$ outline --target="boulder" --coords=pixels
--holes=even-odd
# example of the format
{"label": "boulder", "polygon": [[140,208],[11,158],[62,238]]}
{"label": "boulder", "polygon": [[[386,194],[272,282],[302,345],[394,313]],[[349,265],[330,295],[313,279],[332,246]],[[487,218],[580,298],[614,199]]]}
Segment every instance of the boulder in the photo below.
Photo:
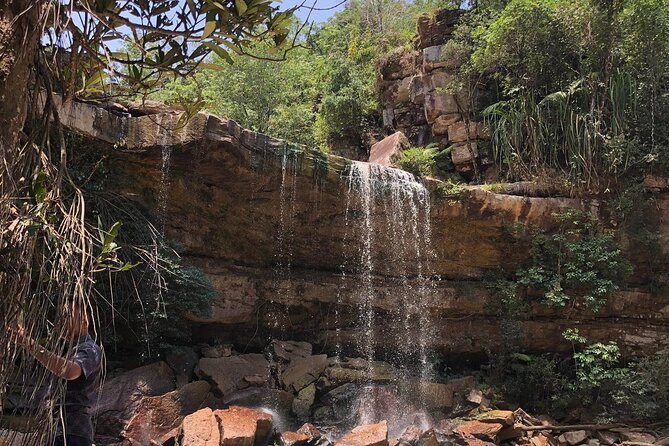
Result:
{"label": "boulder", "polygon": [[283,432],[278,439],[278,446],[308,446],[310,439],[308,435],[297,432]]}
{"label": "boulder", "polygon": [[399,439],[399,444],[402,446],[412,446],[416,445],[422,433],[422,431],[420,427],[414,424],[412,424],[405,429],[401,435]]}
{"label": "boulder", "polygon": [[220,433],[217,420],[210,408],[203,408],[194,413],[187,416],[183,419],[179,445],[181,446],[220,446]]}
{"label": "boulder", "polygon": [[262,446],[266,445],[272,432],[272,415],[257,409],[251,409],[237,406],[233,406],[227,409],[214,411],[214,414],[217,419],[222,432],[221,446]]}
{"label": "boulder", "polygon": [[451,70],[455,69],[461,66],[464,61],[462,55],[446,51],[446,45],[435,45],[424,48],[422,52],[423,58],[423,71],[427,73],[440,68]]}
{"label": "boulder", "polygon": [[454,407],[454,389],[448,384],[425,382],[421,382],[419,386],[421,398],[423,399],[428,409],[448,409]]}
{"label": "boulder", "polygon": [[620,442],[620,437],[617,433],[609,431],[597,431],[597,438],[599,439],[601,444],[608,446]]}
{"label": "boulder", "polygon": [[447,9],[443,8],[431,13],[424,13],[419,16],[417,20],[417,44],[418,48],[424,48],[428,46],[443,44],[450,38],[460,15],[460,11],[452,9]]}
{"label": "boulder", "polygon": [[164,356],[165,362],[171,367],[174,372],[176,381],[176,387],[179,388],[190,382],[199,359],[199,355],[191,348],[178,348],[167,352]]}
{"label": "boulder", "polygon": [[409,93],[410,98],[409,98],[412,103],[421,105],[424,104],[425,96],[428,92],[432,90],[430,79],[430,76],[422,75],[417,75],[410,78]]}
{"label": "boulder", "polygon": [[201,352],[203,357],[208,358],[215,358],[228,357],[232,355],[233,349],[232,345],[227,344],[223,345],[207,346],[202,348]]}
{"label": "boulder", "polygon": [[135,413],[139,404],[143,397],[162,395],[175,389],[175,374],[168,364],[162,361],[140,367],[105,381],[102,387],[100,397],[96,409],[96,434],[114,437],[118,437],[126,424]]}
{"label": "boulder", "polygon": [[534,436],[530,438],[530,446],[552,446],[552,444],[548,437],[546,435],[539,433],[540,434]]}
{"label": "boulder", "polygon": [[309,441],[315,441],[321,438],[322,434],[317,427],[310,423],[305,423],[296,432],[305,435],[309,438]]}
{"label": "boulder", "polygon": [[656,437],[652,434],[647,432],[643,432],[629,431],[623,430],[620,432],[620,436],[623,442],[643,443],[647,443],[651,444],[656,442]]}
{"label": "boulder", "polygon": [[236,390],[244,389],[252,385],[258,385],[258,376],[265,383],[269,381],[269,363],[262,354],[244,354],[244,355],[216,358],[204,358],[200,359],[196,372],[197,376],[208,381],[212,384],[214,392],[217,396],[225,396]]}
{"label": "boulder", "polygon": [[438,446],[438,442],[436,434],[434,429],[429,429],[420,435],[419,440],[418,438],[417,446]]}
{"label": "boulder", "polygon": [[292,393],[278,389],[274,389],[254,387],[250,387],[242,390],[235,391],[226,395],[221,401],[226,407],[231,405],[248,407],[265,407],[275,411],[281,414],[286,414],[290,413],[292,407],[294,396]]}
{"label": "boulder", "polygon": [[349,433],[343,436],[340,440],[335,443],[335,446],[389,446],[388,439],[388,432],[387,423],[385,420],[376,424],[364,425],[356,427]]}
{"label": "boulder", "polygon": [[418,53],[414,51],[407,51],[403,48],[399,48],[388,55],[383,59],[379,61],[377,70],[379,79],[384,81],[404,79],[415,74],[417,63]]}
{"label": "boulder", "polygon": [[[467,171],[476,158],[478,158],[479,153],[478,152],[477,143],[471,142],[452,146],[451,153],[452,161],[458,171]],[[474,158],[471,157],[473,153]]]}
{"label": "boulder", "polygon": [[496,423],[485,423],[475,420],[471,421],[467,421],[459,425],[454,431],[464,438],[473,437],[486,441],[495,442],[497,434],[501,431],[503,427],[502,424]]}
{"label": "boulder", "polygon": [[306,342],[290,341],[273,340],[271,344],[271,348],[273,355],[273,359],[277,361],[290,362],[299,358],[304,358],[312,355],[312,345]]}
{"label": "boulder", "polygon": [[133,446],[143,446],[155,442],[162,444],[171,438],[175,437],[184,417],[196,411],[208,395],[211,386],[206,382],[200,380],[186,385],[179,389],[160,396],[144,397],[137,407],[134,415],[130,420],[124,430],[123,435]]}
{"label": "boulder", "polygon": [[476,418],[480,421],[488,423],[497,423],[501,424],[506,427],[510,427],[514,425],[515,417],[514,413],[512,411],[500,410],[490,410],[492,411],[484,412]]}
{"label": "boulder", "polygon": [[481,123],[470,121],[468,126],[464,121],[457,121],[448,126],[448,135],[449,141],[453,143],[464,142],[470,140],[475,140],[483,137],[483,128]]}
{"label": "boulder", "polygon": [[299,391],[292,404],[292,412],[300,419],[307,419],[310,413],[310,409],[313,404],[315,400],[316,391],[316,387],[313,383]]}
{"label": "boulder", "polygon": [[389,105],[397,105],[409,102],[411,99],[411,89],[412,77],[407,77],[399,80],[387,81],[382,81],[378,83],[377,88],[378,88],[379,100],[382,104]]}
{"label": "boulder", "polygon": [[460,114],[454,113],[456,114],[452,114],[442,115],[437,117],[432,125],[432,131],[434,135],[447,135],[449,127],[462,118]]}
{"label": "boulder", "polygon": [[323,354],[303,358],[299,358],[291,362],[290,364],[282,374],[281,379],[286,390],[291,390],[294,392],[298,392],[312,383],[316,382],[327,366],[328,362],[327,355]]}
{"label": "boulder", "polygon": [[558,437],[558,441],[561,445],[565,445],[574,446],[584,443],[588,438],[588,433],[584,430],[578,430],[572,431],[565,432]]}
{"label": "boulder", "polygon": [[451,85],[455,78],[454,74],[441,70],[437,71],[434,71],[427,77],[429,81],[428,89],[429,91],[436,90],[444,90]]}
{"label": "boulder", "polygon": [[427,122],[430,124],[434,123],[437,118],[442,115],[449,115],[461,113],[461,111],[466,110],[467,104],[462,98],[457,98],[452,94],[444,92],[433,91],[425,94],[424,107],[424,111]]}
{"label": "boulder", "polygon": [[410,142],[402,132],[399,131],[372,145],[370,152],[369,162],[379,164],[386,166],[393,166],[399,157],[401,151],[409,147],[410,146]]}

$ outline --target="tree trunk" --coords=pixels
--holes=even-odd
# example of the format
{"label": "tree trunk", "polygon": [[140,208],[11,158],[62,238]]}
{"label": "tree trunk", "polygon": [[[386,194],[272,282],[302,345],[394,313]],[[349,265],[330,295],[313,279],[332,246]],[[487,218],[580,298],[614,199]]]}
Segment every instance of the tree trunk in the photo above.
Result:
{"label": "tree trunk", "polygon": [[12,167],[21,130],[25,121],[27,109],[27,102],[26,98],[30,76],[34,65],[35,56],[41,33],[41,20],[45,2],[38,0],[0,0],[0,154],[2,158],[0,162],[0,182],[1,192],[6,193],[9,185],[6,180],[11,178]]}

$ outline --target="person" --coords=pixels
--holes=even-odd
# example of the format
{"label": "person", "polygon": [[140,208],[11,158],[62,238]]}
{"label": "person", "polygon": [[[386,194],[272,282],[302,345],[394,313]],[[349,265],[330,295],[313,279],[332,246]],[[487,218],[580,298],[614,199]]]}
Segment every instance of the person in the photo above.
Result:
{"label": "person", "polygon": [[102,350],[90,336],[88,330],[89,326],[85,310],[75,308],[68,316],[58,318],[63,321],[61,336],[72,343],[71,352],[65,358],[44,348],[27,334],[21,324],[11,328],[14,340],[56,377],[67,380],[64,399],[61,403],[63,418],[56,421],[57,429],[53,446],[91,446],[93,442],[94,430],[92,419],[93,410],[99,390],[102,372]]}

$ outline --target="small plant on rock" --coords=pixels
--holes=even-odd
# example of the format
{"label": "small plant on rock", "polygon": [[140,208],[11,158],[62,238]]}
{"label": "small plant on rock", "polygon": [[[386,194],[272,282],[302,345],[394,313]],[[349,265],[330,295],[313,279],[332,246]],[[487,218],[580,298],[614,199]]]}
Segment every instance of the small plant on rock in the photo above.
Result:
{"label": "small plant on rock", "polygon": [[413,147],[401,152],[398,162],[401,168],[417,176],[424,177],[432,175],[436,164],[435,157],[437,153],[436,151],[429,148]]}

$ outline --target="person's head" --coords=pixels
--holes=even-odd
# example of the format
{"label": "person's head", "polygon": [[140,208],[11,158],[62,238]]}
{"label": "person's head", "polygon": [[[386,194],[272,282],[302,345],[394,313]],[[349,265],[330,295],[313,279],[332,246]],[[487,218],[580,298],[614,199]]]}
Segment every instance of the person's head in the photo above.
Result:
{"label": "person's head", "polygon": [[85,305],[71,304],[60,309],[57,321],[57,329],[61,329],[61,336],[66,339],[71,340],[75,340],[87,334],[89,325],[87,311]]}

